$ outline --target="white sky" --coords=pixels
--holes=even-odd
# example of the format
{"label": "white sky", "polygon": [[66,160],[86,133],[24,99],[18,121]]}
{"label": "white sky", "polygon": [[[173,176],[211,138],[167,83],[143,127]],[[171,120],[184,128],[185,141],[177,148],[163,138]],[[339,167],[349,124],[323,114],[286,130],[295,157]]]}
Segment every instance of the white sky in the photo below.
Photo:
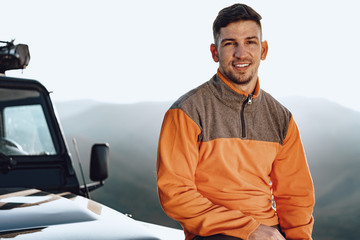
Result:
{"label": "white sky", "polygon": [[[116,0],[65,0],[59,1],[37,0],[14,0],[10,1],[0,0],[1,22],[0,40],[8,40],[15,39],[15,43],[29,44],[31,59],[28,67],[21,75],[19,71],[8,72],[8,75],[37,79],[53,92],[52,97],[54,101],[63,101],[79,99],[92,99],[105,102],[126,103],[148,101],[172,101],[191,89],[210,79],[217,69],[217,64],[212,61],[209,49],[212,39],[212,23],[219,10],[236,2],[224,0],[184,0],[180,1],[164,0]],[[242,2],[250,5],[262,15],[263,35],[270,45],[267,59],[261,63],[259,72],[261,87],[276,97],[293,96],[319,97],[328,99],[353,109],[360,111],[359,74],[359,62],[360,50],[358,42],[360,36],[359,17],[360,1],[308,0],[297,1],[283,0],[250,0]]]}

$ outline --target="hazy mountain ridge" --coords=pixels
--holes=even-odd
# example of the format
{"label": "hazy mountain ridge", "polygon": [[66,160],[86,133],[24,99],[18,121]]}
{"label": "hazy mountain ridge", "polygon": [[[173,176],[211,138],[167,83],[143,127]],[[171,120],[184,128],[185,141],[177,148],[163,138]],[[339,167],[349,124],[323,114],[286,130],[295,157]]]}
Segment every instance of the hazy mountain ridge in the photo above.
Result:
{"label": "hazy mountain ridge", "polygon": [[[56,105],[69,145],[72,138],[76,136],[83,162],[88,161],[91,143],[98,142],[110,142],[110,177],[104,187],[91,194],[95,199],[122,212],[133,214],[134,218],[170,226],[178,226],[175,222],[169,219],[162,211],[157,200],[155,167],[157,143],[163,116],[172,103],[107,104],[103,103],[90,103],[87,107],[85,102],[81,104],[67,103],[60,103]],[[360,222],[360,208],[358,203],[360,198],[360,176],[357,172],[360,168],[360,147],[360,113],[351,110],[326,100],[297,97],[280,99],[282,103],[291,111],[299,127],[315,186],[317,200],[314,214],[315,220],[314,239],[355,239],[360,236],[358,226]]]}

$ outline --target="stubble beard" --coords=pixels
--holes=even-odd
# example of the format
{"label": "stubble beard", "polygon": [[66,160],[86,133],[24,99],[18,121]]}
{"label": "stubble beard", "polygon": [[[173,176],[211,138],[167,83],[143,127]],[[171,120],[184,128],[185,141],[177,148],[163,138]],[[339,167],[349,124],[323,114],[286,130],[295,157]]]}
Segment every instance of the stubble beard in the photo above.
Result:
{"label": "stubble beard", "polygon": [[[222,60],[224,59],[220,59],[220,69],[223,75],[231,82],[237,85],[241,86],[245,86],[249,84],[254,78],[257,78],[257,71],[259,66],[256,66],[256,63],[251,60],[253,59],[245,58],[243,59],[237,59],[235,62],[233,61],[227,63]],[[232,67],[239,62],[248,62],[252,68],[242,72],[243,71],[237,71]]]}
{"label": "stubble beard", "polygon": [[235,76],[235,74],[231,74],[227,76],[230,81],[236,84],[241,85],[246,85],[252,80],[252,76],[246,77],[245,75],[247,74],[243,73],[239,73],[238,76]]}
{"label": "stubble beard", "polygon": [[224,74],[228,80],[238,85],[246,85],[250,83],[252,81],[256,74],[256,71],[251,72],[249,76],[248,74],[248,77],[246,72],[243,73],[243,72],[234,73],[229,71],[230,72],[224,72]]}

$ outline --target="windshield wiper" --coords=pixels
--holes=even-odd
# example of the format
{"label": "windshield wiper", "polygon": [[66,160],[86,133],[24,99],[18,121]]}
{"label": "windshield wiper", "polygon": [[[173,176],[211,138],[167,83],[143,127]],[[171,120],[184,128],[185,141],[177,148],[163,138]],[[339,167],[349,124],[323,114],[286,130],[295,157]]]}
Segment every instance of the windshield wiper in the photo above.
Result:
{"label": "windshield wiper", "polygon": [[10,156],[8,156],[0,152],[0,172],[4,174],[8,173],[16,164],[16,160],[15,160]]}

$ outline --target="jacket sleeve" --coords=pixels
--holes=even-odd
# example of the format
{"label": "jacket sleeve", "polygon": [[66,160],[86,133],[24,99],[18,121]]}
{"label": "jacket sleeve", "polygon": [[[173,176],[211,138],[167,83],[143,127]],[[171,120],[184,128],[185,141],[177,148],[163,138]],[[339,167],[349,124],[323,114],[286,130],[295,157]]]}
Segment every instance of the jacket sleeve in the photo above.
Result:
{"label": "jacket sleeve", "polygon": [[176,220],[182,225],[186,232],[195,235],[207,236],[219,233],[246,239],[260,224],[250,216],[246,216],[241,212],[237,210],[231,210],[219,205],[214,204],[198,192],[195,182],[196,169],[199,158],[199,148],[200,144],[198,140],[201,130],[195,122],[191,119],[180,109],[171,109],[165,115],[160,135],[158,147],[157,168],[157,179],[159,199],[162,206],[167,215]]}
{"label": "jacket sleeve", "polygon": [[273,168],[271,176],[271,180],[273,185],[273,194],[276,205],[276,209],[282,231],[286,234],[286,239],[312,239],[311,237],[313,225],[313,218],[312,214],[315,201],[313,183],[311,178],[309,169],[303,148],[298,129],[295,122],[291,116],[287,133],[276,159],[273,164]]}

